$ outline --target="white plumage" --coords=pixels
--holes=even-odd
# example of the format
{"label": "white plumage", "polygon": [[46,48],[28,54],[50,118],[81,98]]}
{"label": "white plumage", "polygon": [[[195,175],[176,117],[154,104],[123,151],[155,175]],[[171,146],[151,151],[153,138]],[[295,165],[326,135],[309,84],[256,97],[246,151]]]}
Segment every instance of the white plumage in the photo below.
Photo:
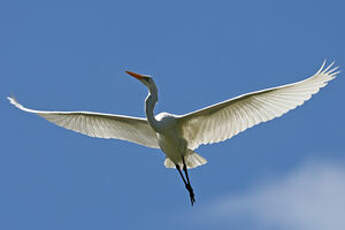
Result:
{"label": "white plumage", "polygon": [[152,129],[145,118],[133,117],[102,113],[99,113],[84,111],[64,112],[60,111],[43,111],[26,108],[17,102],[14,98],[8,97],[11,103],[23,111],[36,114],[61,127],[71,130],[93,137],[103,138],[107,139],[111,138],[129,141],[138,144],[153,148],[159,148],[155,132]]}
{"label": "white plumage", "polygon": [[[166,167],[178,169],[190,194],[192,205],[194,201],[194,194],[190,184],[186,168],[193,168],[205,164],[207,160],[193,151],[203,144],[209,144],[224,141],[257,124],[279,117],[307,101],[339,73],[338,67],[332,68],[334,62],[325,68],[325,61],[320,69],[312,76],[302,81],[281,86],[258,91],[242,95],[216,104],[184,115],[176,115],[164,113],[153,116],[154,107],[158,99],[157,88],[151,77],[127,71],[127,73],[141,81],[149,90],[149,94],[146,100],[146,111],[147,119],[127,116],[79,111],[75,112],[43,111],[26,108],[17,102],[14,98],[8,97],[11,103],[21,110],[36,114],[59,126],[93,137],[120,139],[153,148],[161,148],[167,157],[164,163]],[[180,166],[184,167],[187,180],[182,177]]]}
{"label": "white plumage", "polygon": [[183,136],[187,141],[189,148],[194,150],[200,145],[214,143],[226,140],[249,128],[262,122],[268,121],[281,116],[291,110],[301,105],[308,100],[331,80],[335,78],[339,71],[336,71],[339,67],[331,68],[334,64],[334,62],[324,69],[325,61],[320,69],[312,76],[304,80],[294,83],[253,92],[236,97],[208,107],[202,109],[185,115],[179,118],[182,130]]}

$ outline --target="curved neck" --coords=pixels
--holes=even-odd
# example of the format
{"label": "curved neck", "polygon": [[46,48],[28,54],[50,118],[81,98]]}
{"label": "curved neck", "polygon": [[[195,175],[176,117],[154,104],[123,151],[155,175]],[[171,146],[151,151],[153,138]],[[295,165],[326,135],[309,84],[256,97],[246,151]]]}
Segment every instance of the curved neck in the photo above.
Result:
{"label": "curved neck", "polygon": [[159,127],[159,123],[156,119],[154,115],[154,109],[155,105],[158,100],[157,91],[155,90],[150,90],[148,95],[145,101],[145,109],[147,118],[149,123],[153,129],[157,132],[158,132]]}

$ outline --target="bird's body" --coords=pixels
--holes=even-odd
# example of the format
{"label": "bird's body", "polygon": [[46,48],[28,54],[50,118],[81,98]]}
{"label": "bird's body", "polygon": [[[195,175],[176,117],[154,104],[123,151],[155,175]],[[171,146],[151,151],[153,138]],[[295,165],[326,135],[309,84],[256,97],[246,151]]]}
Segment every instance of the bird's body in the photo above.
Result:
{"label": "bird's body", "polygon": [[[324,69],[325,62],[316,74],[302,81],[290,84],[245,94],[184,115],[176,115],[165,113],[154,114],[154,108],[158,98],[158,90],[151,77],[127,71],[127,73],[139,80],[148,88],[149,93],[145,101],[146,118],[141,118],[110,114],[79,111],[75,112],[43,111],[26,108],[17,102],[14,98],[8,97],[11,103],[21,110],[39,115],[60,126],[89,136],[103,138],[111,138],[125,140],[153,148],[159,148],[165,153],[166,157],[164,164],[167,168],[176,168],[179,172],[190,195],[192,205],[194,201],[194,193],[190,183],[187,168],[193,168],[206,164],[207,160],[193,151],[202,144],[209,144],[223,141],[255,125],[280,116],[302,104],[309,99],[330,81],[335,78],[337,67],[331,69],[333,63]],[[182,167],[186,177],[181,172]]]}
{"label": "bird's body", "polygon": [[186,163],[187,168],[194,168],[201,165],[205,164],[207,161],[202,157],[197,154],[192,150],[188,148],[188,144],[186,140],[182,138],[181,127],[179,124],[179,120],[180,116],[163,112],[157,115],[156,118],[161,127],[165,127],[159,132],[157,132],[157,139],[160,147],[167,157],[165,161],[165,166],[168,168],[175,168],[175,164],[179,164],[183,168],[183,164],[181,156],[184,156]]}
{"label": "bird's body", "polygon": [[161,127],[165,127],[160,129],[160,132],[157,132],[157,137],[159,145],[161,149],[172,162],[179,163],[181,160],[181,155],[185,156],[186,154],[186,145],[182,138],[180,138],[177,122],[177,120],[175,116],[171,114],[165,113],[161,113],[156,116],[156,118]]}

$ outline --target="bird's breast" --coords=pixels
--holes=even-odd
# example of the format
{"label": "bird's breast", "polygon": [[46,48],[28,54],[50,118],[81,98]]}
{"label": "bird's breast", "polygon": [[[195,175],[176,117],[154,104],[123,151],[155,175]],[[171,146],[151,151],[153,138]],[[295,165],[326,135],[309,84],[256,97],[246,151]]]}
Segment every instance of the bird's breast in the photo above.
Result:
{"label": "bird's breast", "polygon": [[185,151],[185,147],[176,135],[172,135],[158,134],[158,139],[159,145],[161,149],[166,155],[171,160],[176,163],[180,161],[182,159],[181,156],[182,154],[183,156]]}

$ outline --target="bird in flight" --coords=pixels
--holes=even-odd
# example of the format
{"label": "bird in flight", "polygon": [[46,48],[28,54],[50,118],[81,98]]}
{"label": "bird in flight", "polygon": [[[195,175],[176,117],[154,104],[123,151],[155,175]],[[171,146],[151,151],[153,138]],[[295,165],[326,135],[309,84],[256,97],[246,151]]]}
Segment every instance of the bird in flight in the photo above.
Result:
{"label": "bird in flight", "polygon": [[187,170],[206,164],[207,160],[194,151],[202,144],[209,144],[224,141],[257,124],[279,117],[307,101],[339,73],[338,67],[332,68],[334,62],[325,67],[325,61],[315,74],[304,80],[294,83],[266,89],[245,94],[184,115],[176,115],[163,112],[155,116],[154,111],[155,105],[158,100],[158,90],[152,76],[126,71],[126,73],[143,83],[148,88],[148,95],[145,101],[146,118],[82,111],[65,112],[61,111],[41,111],[27,108],[20,104],[12,97],[8,97],[10,103],[23,111],[36,114],[59,126],[93,137],[124,140],[148,147],[159,148],[164,152],[166,157],[164,163],[166,168],[176,168],[189,194],[191,205],[195,203],[195,196]]}

